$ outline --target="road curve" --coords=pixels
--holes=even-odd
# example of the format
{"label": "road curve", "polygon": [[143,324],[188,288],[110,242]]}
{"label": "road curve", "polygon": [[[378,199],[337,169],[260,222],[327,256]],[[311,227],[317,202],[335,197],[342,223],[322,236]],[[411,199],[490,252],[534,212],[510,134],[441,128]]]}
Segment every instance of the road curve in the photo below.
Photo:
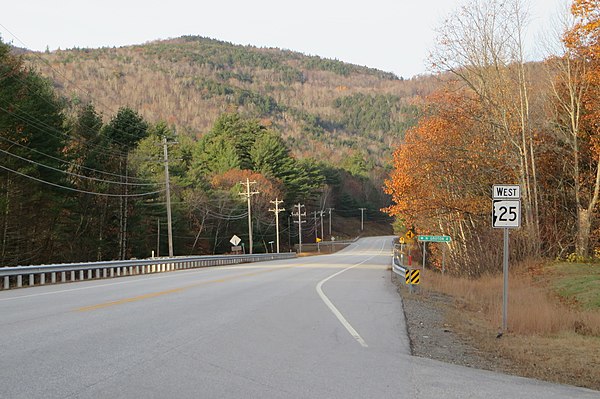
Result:
{"label": "road curve", "polygon": [[0,292],[0,398],[434,398],[600,398],[599,392],[461,367],[411,356],[400,297],[390,279],[391,237],[364,238],[337,254],[244,265],[180,271],[157,275],[134,276],[111,280],[100,280]]}

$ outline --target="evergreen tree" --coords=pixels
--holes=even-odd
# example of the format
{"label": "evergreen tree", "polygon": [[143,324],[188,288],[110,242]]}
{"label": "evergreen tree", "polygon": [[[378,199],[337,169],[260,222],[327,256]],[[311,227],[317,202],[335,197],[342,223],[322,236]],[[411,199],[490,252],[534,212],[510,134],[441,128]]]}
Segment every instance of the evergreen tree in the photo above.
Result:
{"label": "evergreen tree", "polygon": [[66,165],[62,160],[62,150],[65,145],[65,133],[63,129],[62,103],[55,94],[49,82],[33,71],[25,67],[21,58],[11,54],[10,47],[0,41],[0,153],[2,169],[0,175],[0,259],[1,265],[36,263],[46,259],[56,242],[55,235],[58,220],[63,208],[64,191],[45,182],[60,186],[68,184],[62,172]]}
{"label": "evergreen tree", "polygon": [[103,131],[110,143],[113,149],[117,150],[120,154],[119,161],[119,168],[123,184],[120,191],[118,220],[119,224],[118,258],[125,259],[130,255],[128,247],[129,207],[135,205],[135,201],[130,201],[129,196],[131,193],[129,189],[129,170],[128,166],[129,152],[135,148],[143,138],[147,136],[148,132],[148,125],[138,113],[131,109],[126,108],[120,108],[118,112],[105,127]]}

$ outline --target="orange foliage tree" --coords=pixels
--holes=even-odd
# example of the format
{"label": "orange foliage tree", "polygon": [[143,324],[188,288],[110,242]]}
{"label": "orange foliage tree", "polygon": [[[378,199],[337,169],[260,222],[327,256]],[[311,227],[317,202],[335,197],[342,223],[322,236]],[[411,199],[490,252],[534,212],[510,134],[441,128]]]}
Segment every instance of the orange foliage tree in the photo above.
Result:
{"label": "orange foliage tree", "polygon": [[514,178],[506,166],[506,154],[500,149],[495,151],[493,143],[494,136],[486,131],[476,117],[481,111],[479,103],[464,95],[442,92],[430,97],[425,117],[412,129],[408,131],[404,141],[394,153],[394,169],[385,184],[385,189],[395,203],[386,210],[389,214],[403,219],[406,226],[414,226],[419,233],[437,233],[450,235],[454,240],[451,244],[450,269],[472,275],[476,275],[500,263],[494,261],[499,254],[488,246],[486,237],[492,234],[490,226],[490,187],[501,177]]}
{"label": "orange foliage tree", "polygon": [[563,39],[566,49],[563,60],[570,68],[566,70],[568,79],[562,78],[560,89],[555,91],[559,107],[562,108],[568,122],[563,124],[567,138],[566,142],[571,151],[573,164],[571,168],[576,212],[576,224],[577,228],[576,253],[583,257],[587,257],[589,253],[591,231],[597,223],[597,209],[600,197],[600,127],[597,122],[600,118],[600,2],[596,0],[574,0],[571,7],[571,12],[574,18],[574,25],[565,32]]}

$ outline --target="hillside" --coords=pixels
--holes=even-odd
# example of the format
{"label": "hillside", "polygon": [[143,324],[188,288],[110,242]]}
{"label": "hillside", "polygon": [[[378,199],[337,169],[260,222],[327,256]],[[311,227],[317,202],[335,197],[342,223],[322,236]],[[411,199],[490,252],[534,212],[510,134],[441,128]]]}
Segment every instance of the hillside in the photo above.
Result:
{"label": "hillside", "polygon": [[427,93],[429,88],[435,85],[431,78],[401,79],[392,74],[374,69],[285,50],[236,45],[206,38],[187,36],[179,38],[118,48],[76,49],[30,54],[29,59],[41,73],[51,78],[59,92],[76,103],[92,101],[106,120],[121,106],[128,106],[136,110],[150,122],[165,121],[176,126],[178,133],[198,137],[206,133],[220,114],[226,111],[236,111],[259,119],[280,131],[296,156],[321,156],[334,162],[343,160],[347,155],[357,152],[380,165],[388,164],[393,149],[406,129],[415,122],[417,110],[413,103],[414,97]]}

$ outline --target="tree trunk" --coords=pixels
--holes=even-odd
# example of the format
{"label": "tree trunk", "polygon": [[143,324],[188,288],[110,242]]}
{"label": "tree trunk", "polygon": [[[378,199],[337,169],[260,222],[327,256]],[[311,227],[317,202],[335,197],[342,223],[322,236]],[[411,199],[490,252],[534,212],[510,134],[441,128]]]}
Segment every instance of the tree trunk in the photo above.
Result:
{"label": "tree trunk", "polygon": [[588,209],[584,209],[580,207],[577,213],[577,246],[576,251],[577,255],[582,257],[587,258],[589,253],[589,246],[591,226],[591,213]]}

